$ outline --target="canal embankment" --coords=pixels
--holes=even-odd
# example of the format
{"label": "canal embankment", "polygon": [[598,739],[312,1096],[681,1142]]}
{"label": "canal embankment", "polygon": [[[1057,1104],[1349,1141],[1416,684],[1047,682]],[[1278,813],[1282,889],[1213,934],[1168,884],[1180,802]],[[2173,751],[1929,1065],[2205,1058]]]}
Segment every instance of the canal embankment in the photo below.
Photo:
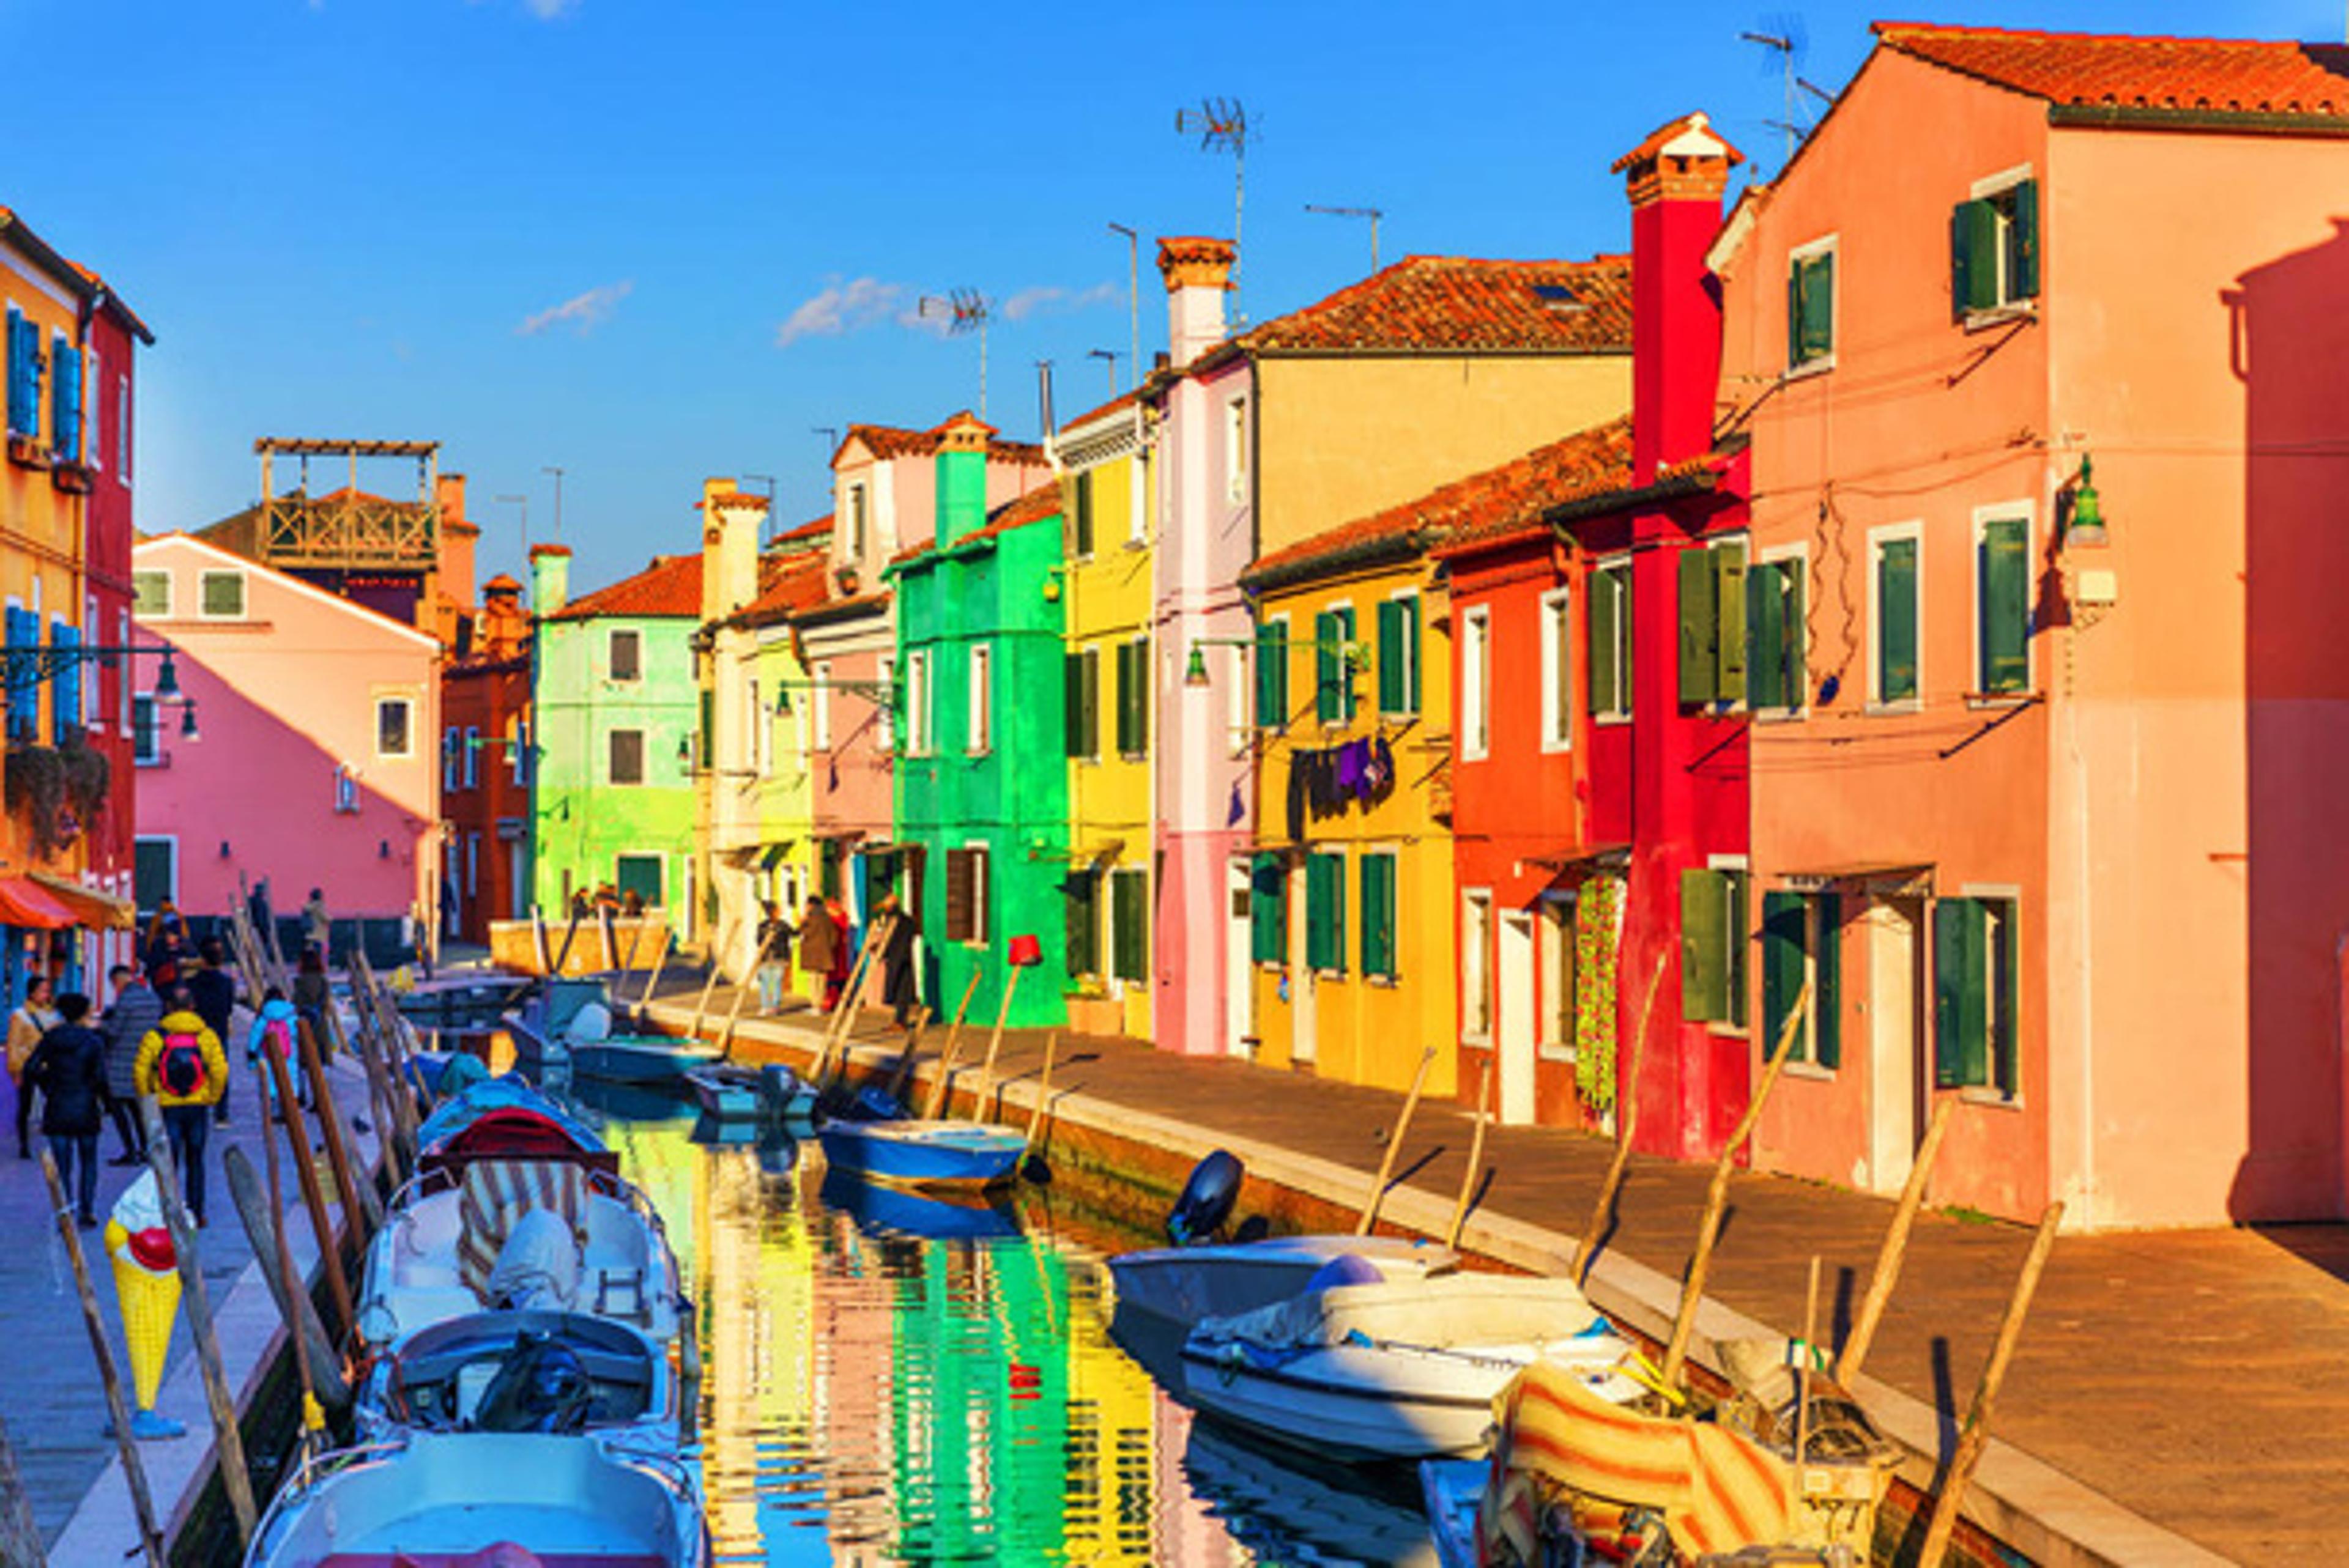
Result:
{"label": "canal embankment", "polygon": [[[2336,1563],[2349,1545],[2349,1400],[2327,1376],[2349,1350],[2349,1239],[2333,1227],[2277,1236],[2238,1230],[2063,1238],[2056,1248],[2002,1402],[1995,1439],[1968,1496],[1968,1516],[2014,1554],[2049,1565]],[[1134,1219],[1172,1194],[1194,1161],[1218,1146],[1241,1156],[1251,1171],[1243,1207],[1287,1228],[1350,1223],[1370,1189],[1400,1097],[1225,1060],[1182,1059],[1126,1040],[1061,1037],[1049,1126],[1054,1160],[1095,1164],[1134,1187]],[[1919,1222],[1900,1284],[1858,1390],[1882,1428],[1910,1452],[1903,1480],[1930,1491],[2030,1240],[2028,1231],[1961,1213],[1929,1213]],[[1797,1329],[1812,1257],[1821,1259],[1828,1323],[1843,1333],[1883,1236],[1889,1203],[1821,1185],[1740,1172],[1697,1326],[1701,1365],[1713,1341]],[[1562,1273],[1613,1150],[1606,1141],[1557,1129],[1497,1128],[1488,1136],[1483,1191],[1462,1246],[1495,1265]],[[1589,1288],[1597,1305],[1651,1340],[1668,1333],[1709,1172],[1636,1157]],[[1471,1119],[1454,1106],[1428,1104],[1404,1141],[1381,1227],[1439,1235],[1447,1227],[1464,1167]],[[807,1063],[823,1040],[818,1021],[788,1016],[741,1021],[735,1054]],[[1023,1123],[1034,1103],[1043,1035],[1007,1035],[994,1088],[1007,1119]],[[894,1068],[903,1037],[874,1015],[860,1024],[850,1052],[860,1076]],[[699,987],[680,987],[653,1007],[656,1023],[680,1033],[690,1025]],[[955,1093],[968,1109],[980,1050],[967,1036]],[[932,1031],[915,1076],[930,1082],[940,1033]],[[731,998],[721,990],[711,1009],[722,1020]]]}

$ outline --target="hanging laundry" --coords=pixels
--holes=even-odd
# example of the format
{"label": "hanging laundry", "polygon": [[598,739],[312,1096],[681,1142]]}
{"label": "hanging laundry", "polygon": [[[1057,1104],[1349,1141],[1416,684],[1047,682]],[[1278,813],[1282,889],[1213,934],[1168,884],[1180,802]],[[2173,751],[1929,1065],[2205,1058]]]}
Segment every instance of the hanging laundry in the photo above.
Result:
{"label": "hanging laundry", "polygon": [[1361,799],[1366,796],[1362,778],[1362,765],[1367,748],[1361,741],[1349,741],[1337,748],[1335,766],[1336,787],[1341,795]]}
{"label": "hanging laundry", "polygon": [[1366,773],[1371,796],[1381,796],[1393,786],[1397,778],[1396,762],[1391,744],[1385,735],[1380,734],[1372,744],[1373,755]]}

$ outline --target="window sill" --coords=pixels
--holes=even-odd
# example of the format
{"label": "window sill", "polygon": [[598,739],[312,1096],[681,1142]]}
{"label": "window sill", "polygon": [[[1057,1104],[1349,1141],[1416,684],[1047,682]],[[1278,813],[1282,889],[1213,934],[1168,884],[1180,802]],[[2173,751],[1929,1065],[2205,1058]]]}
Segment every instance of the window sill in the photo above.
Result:
{"label": "window sill", "polygon": [[1460,1038],[1462,1045],[1488,1051],[1495,1049],[1493,1037],[1489,1032],[1478,1032],[1463,1030]]}
{"label": "window sill", "polygon": [[1394,975],[1366,975],[1363,981],[1366,985],[1381,989],[1399,990],[1401,985],[1401,976]]}
{"label": "window sill", "polygon": [[1790,366],[1782,374],[1781,384],[1788,384],[1826,375],[1836,368],[1836,358],[1832,354],[1822,358]]}
{"label": "window sill", "polygon": [[1794,1059],[1787,1062],[1782,1070],[1785,1077],[1824,1083],[1837,1082],[1837,1071],[1806,1059]]}
{"label": "window sill", "polygon": [[1781,707],[1748,711],[1746,715],[1751,723],[1765,725],[1781,725],[1803,722],[1810,717],[1807,708],[1786,708]]}
{"label": "window sill", "polygon": [[1578,1060],[1578,1053],[1574,1048],[1552,1043],[1544,1043],[1537,1047],[1537,1059],[1540,1061],[1570,1065]]}
{"label": "window sill", "polygon": [[1607,727],[1627,726],[1632,723],[1632,715],[1629,713],[1606,713],[1591,715],[1591,722],[1595,727]]}
{"label": "window sill", "polygon": [[169,768],[171,759],[167,754],[157,756],[133,758],[133,768],[141,769]]}
{"label": "window sill", "polygon": [[1965,699],[1968,709],[1977,711],[1995,711],[2024,707],[2041,700],[2041,693],[2028,690],[2015,693],[1991,693],[1969,692]]}
{"label": "window sill", "polygon": [[1971,334],[2001,327],[2020,321],[2036,321],[2039,317],[2036,299],[2025,299],[2012,302],[1984,310],[1965,312],[1961,325],[1965,333]]}
{"label": "window sill", "polygon": [[1963,1104],[2009,1111],[2021,1111],[2023,1108],[2020,1096],[2011,1096],[1994,1088],[1976,1086],[1961,1088],[1955,1092]]}
{"label": "window sill", "polygon": [[1540,754],[1546,756],[1563,756],[1571,754],[1573,748],[1570,740],[1547,740],[1540,746]]}
{"label": "window sill", "polygon": [[1885,701],[1871,701],[1863,705],[1863,714],[1872,717],[1892,717],[1915,715],[1923,712],[1923,704],[1920,698],[1909,697]]}

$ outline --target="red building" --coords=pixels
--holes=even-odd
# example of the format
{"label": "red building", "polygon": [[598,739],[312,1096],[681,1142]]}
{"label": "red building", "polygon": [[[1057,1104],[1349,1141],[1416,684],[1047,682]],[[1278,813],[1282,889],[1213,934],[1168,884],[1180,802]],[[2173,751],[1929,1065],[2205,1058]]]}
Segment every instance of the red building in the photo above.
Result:
{"label": "red building", "polygon": [[[1454,593],[1455,834],[1464,977],[1490,976],[1504,1023],[1515,1005],[1544,1019],[1542,1029],[1513,1037],[1549,1045],[1536,1070],[1543,1119],[1599,1119],[1612,1107],[1653,986],[1640,1083],[1639,1147],[1656,1153],[1695,1157],[1717,1149],[1743,1111],[1748,1088],[1744,914],[1747,828],[1745,458],[1715,432],[1722,311],[1705,256],[1721,226],[1721,199],[1739,154],[1694,115],[1664,127],[1619,161],[1632,206],[1634,411],[1628,433],[1591,432],[1593,484],[1555,495],[1537,518],[1482,531],[1447,551]],[[1629,439],[1629,464],[1609,485],[1605,444]],[[1783,600],[1769,623],[1785,626]]]}
{"label": "red building", "polygon": [[531,888],[530,724],[531,673],[530,617],[521,605],[522,584],[502,573],[485,583],[468,652],[446,661],[441,670],[443,861],[443,923],[447,933],[469,943],[488,944],[490,922],[526,917]]}

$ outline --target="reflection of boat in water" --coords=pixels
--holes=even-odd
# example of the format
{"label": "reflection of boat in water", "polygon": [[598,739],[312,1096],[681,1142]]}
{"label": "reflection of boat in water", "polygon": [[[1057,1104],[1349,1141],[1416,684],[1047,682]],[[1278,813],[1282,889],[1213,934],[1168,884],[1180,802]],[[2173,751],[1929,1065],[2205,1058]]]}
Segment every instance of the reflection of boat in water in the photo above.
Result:
{"label": "reflection of boat in water", "polygon": [[993,1241],[1017,1238],[1021,1233],[1016,1213],[1009,1204],[921,1192],[865,1181],[851,1171],[827,1170],[820,1191],[826,1206],[846,1212],[866,1234],[939,1241]]}
{"label": "reflection of boat in water", "polygon": [[574,1078],[591,1078],[647,1087],[659,1086],[672,1092],[687,1091],[688,1074],[719,1063],[720,1055],[712,1047],[666,1036],[614,1036],[592,1041],[574,1037],[569,1044],[570,1064]]}
{"label": "reflection of boat in water", "polygon": [[1211,1504],[1231,1536],[1265,1563],[1434,1568],[1438,1562],[1425,1518],[1409,1500],[1408,1476],[1381,1471],[1363,1472],[1287,1452],[1278,1455],[1206,1422],[1194,1421],[1184,1458],[1184,1470],[1194,1490]]}
{"label": "reflection of boat in water", "polygon": [[575,1077],[568,1079],[564,1090],[565,1100],[604,1118],[632,1122],[690,1122],[698,1114],[696,1107],[660,1088]]}

